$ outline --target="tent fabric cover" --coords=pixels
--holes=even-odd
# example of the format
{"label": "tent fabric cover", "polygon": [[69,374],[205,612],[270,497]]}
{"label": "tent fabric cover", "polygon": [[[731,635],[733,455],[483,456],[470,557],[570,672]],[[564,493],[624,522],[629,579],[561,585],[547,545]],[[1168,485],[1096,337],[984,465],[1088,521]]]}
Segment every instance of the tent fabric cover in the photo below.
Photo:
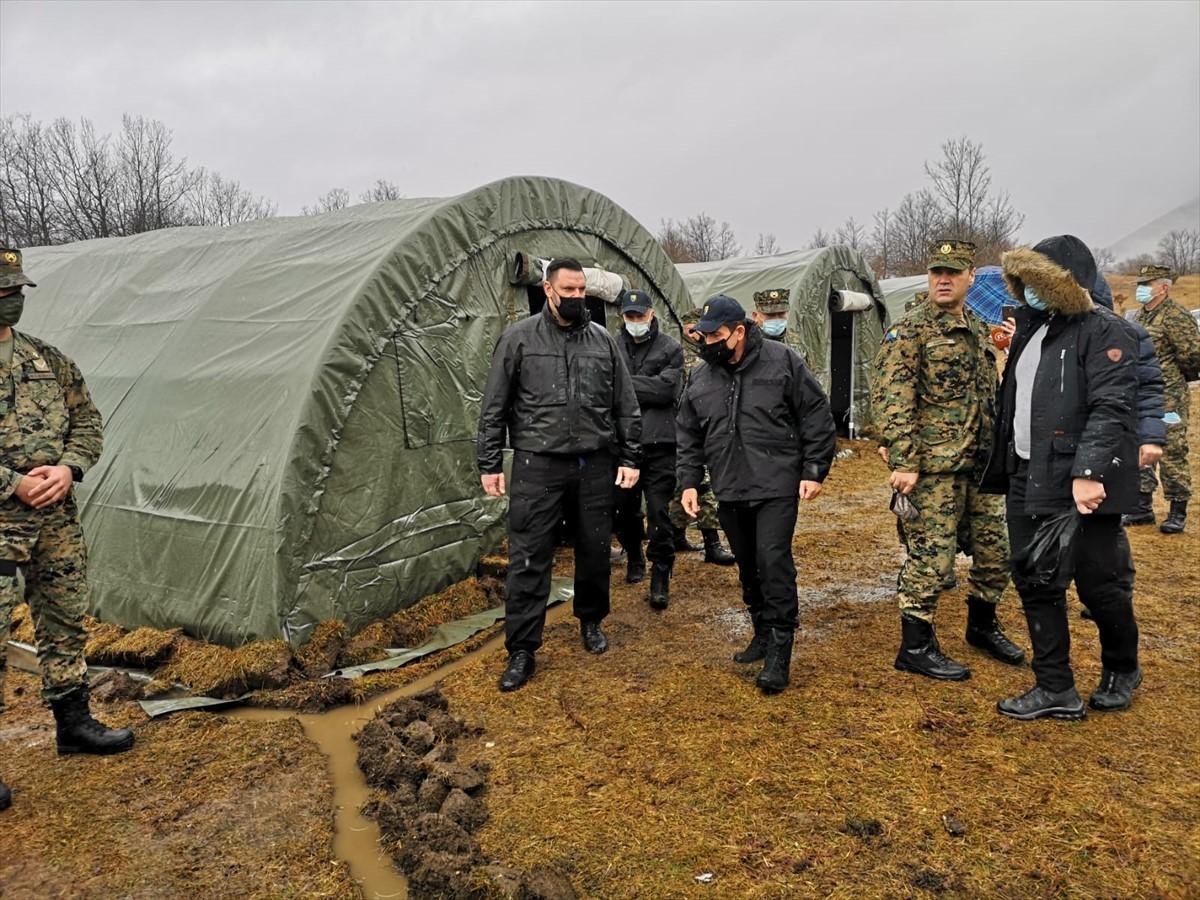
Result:
{"label": "tent fabric cover", "polygon": [[231,645],[268,637],[302,643],[319,620],[341,619],[355,630],[473,573],[479,557],[501,541],[506,502],[483,497],[473,461],[481,392],[496,340],[508,323],[529,312],[528,287],[510,285],[508,275],[517,249],[602,266],[650,293],[666,327],[678,333],[678,312],[688,304],[685,285],[651,234],[612,201],[588,189],[553,179],[516,176],[450,199],[413,199],[364,205],[321,216],[269,219],[226,228],[184,228],[28,250],[24,264],[40,286],[30,292],[21,328],[58,346],[78,363],[106,421],[104,454],[77,491],[90,554],[91,609],[99,618],[126,626],[180,627],[194,636]]}
{"label": "tent fabric cover", "polygon": [[831,385],[831,348],[832,322],[830,300],[832,291],[848,290],[868,294],[874,301],[873,311],[855,314],[853,392],[849,417],[858,429],[870,424],[870,385],[873,374],[871,363],[882,338],[887,312],[882,291],[871,269],[857,249],[836,245],[822,248],[758,257],[739,257],[713,262],[682,264],[678,266],[697,307],[714,294],[723,293],[739,301],[749,314],[754,310],[753,294],[758,291],[779,288],[790,288],[788,328],[797,334],[807,364],[829,393]]}

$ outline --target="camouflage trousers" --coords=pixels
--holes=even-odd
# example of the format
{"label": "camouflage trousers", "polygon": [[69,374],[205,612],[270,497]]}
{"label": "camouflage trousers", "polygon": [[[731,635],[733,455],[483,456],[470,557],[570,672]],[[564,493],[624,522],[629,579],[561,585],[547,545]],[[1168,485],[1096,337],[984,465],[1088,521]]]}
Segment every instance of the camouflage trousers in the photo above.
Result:
{"label": "camouflage trousers", "polygon": [[970,546],[972,561],[969,576],[969,596],[993,604],[998,602],[1009,582],[1009,548],[1003,496],[980,493],[970,472],[943,474],[921,474],[909,499],[920,513],[917,519],[903,524],[907,558],[898,577],[898,600],[901,613],[932,622],[940,593],[953,578],[955,560],[960,544],[959,525],[965,525],[962,542]]}
{"label": "camouflage trousers", "polygon": [[[6,648],[13,612],[23,599],[28,600],[34,626],[43,683],[42,697],[48,701],[59,699],[86,682],[87,666],[84,655],[85,635],[83,620],[87,603],[86,550],[73,496],[45,509],[34,510],[13,497],[0,503],[0,649]],[[0,710],[3,706],[5,666],[5,654],[0,651]],[[25,598],[21,596],[18,567],[24,576]]]}
{"label": "camouflage trousers", "polygon": [[1150,495],[1156,491],[1161,478],[1164,497],[1168,500],[1187,500],[1191,493],[1191,475],[1188,463],[1188,429],[1189,419],[1188,396],[1186,391],[1180,396],[1173,397],[1169,394],[1165,396],[1167,413],[1175,412],[1181,421],[1166,426],[1167,440],[1162,456],[1157,465],[1158,472],[1156,477],[1155,466],[1144,467],[1140,471],[1139,491]]}
{"label": "camouflage trousers", "polygon": [[[705,477],[698,490],[699,512],[696,521],[702,530],[717,530],[720,526],[718,515],[718,505],[706,472]],[[692,521],[683,510],[680,498],[683,490],[679,488],[669,507],[669,516],[671,524],[675,529],[685,529]]]}

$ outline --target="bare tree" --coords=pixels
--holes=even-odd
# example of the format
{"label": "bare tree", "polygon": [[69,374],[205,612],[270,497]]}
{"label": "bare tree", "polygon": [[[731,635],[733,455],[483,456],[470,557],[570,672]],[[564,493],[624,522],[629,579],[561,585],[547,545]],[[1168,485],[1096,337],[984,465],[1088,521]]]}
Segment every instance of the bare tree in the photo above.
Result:
{"label": "bare tree", "polygon": [[808,249],[817,249],[829,246],[831,242],[831,238],[829,234],[818,228],[810,240],[808,245]]}
{"label": "bare tree", "polygon": [[1157,258],[1152,254],[1145,253],[1125,259],[1116,265],[1116,269],[1119,274],[1132,275],[1138,274],[1143,266],[1159,264]]}
{"label": "bare tree", "polygon": [[702,212],[678,223],[670,219],[663,221],[657,240],[674,262],[703,262],[724,259],[740,255],[741,248],[728,221],[717,224],[715,219]]}
{"label": "bare tree", "polygon": [[187,224],[211,226],[227,226],[247,221],[273,217],[276,213],[276,205],[244,189],[236,180],[223,178],[220,174],[199,169],[196,173],[195,185],[188,199]]}
{"label": "bare tree", "polygon": [[1200,272],[1200,229],[1185,230],[1177,229],[1170,232],[1161,239],[1158,245],[1163,264],[1168,265],[1176,275],[1184,275]]}
{"label": "bare tree", "polygon": [[1104,272],[1114,271],[1114,267],[1116,262],[1115,256],[1111,250],[1107,248],[1093,247],[1091,251],[1097,267],[1097,271]]}
{"label": "bare tree", "polygon": [[890,210],[886,207],[874,214],[874,224],[868,245],[868,253],[873,268],[877,277],[882,278],[890,277],[891,272],[891,264],[894,254],[894,246],[895,238],[894,227]]}
{"label": "bare tree", "polygon": [[345,188],[333,188],[317,200],[312,207],[306,206],[302,207],[302,215],[317,215],[350,207],[350,194]]}
{"label": "bare tree", "polygon": [[833,243],[851,247],[857,249],[863,245],[866,235],[865,227],[857,223],[852,215],[835,231]]}
{"label": "bare tree", "polygon": [[936,198],[928,189],[915,193],[909,193],[903,198],[894,215],[894,267],[896,275],[912,275],[926,271],[930,245],[944,227],[944,214]]}
{"label": "bare tree", "polygon": [[384,179],[378,179],[372,187],[359,195],[360,202],[367,203],[397,200],[404,198],[397,184]]}
{"label": "bare tree", "polygon": [[48,163],[46,131],[40,123],[34,122],[27,116],[0,119],[0,229],[8,246],[33,246],[53,243],[58,232],[54,182]]}
{"label": "bare tree", "polygon": [[782,252],[773,233],[759,233],[755,244],[754,253],[755,256],[767,256],[776,254]]}
{"label": "bare tree", "polygon": [[974,143],[964,136],[956,140],[947,140],[942,146],[943,159],[933,163],[925,162],[925,171],[932,183],[934,192],[941,202],[945,215],[945,227],[951,230],[956,238],[978,233],[984,223],[991,182],[991,176],[981,144]]}
{"label": "bare tree", "polygon": [[122,119],[122,130],[117,149],[121,170],[121,177],[118,183],[118,202],[121,234],[133,234],[183,224],[185,220],[185,197],[194,184],[194,174],[186,168],[186,159],[176,159],[171,148],[172,134],[160,121],[125,115]]}
{"label": "bare tree", "polygon": [[989,265],[998,264],[1002,253],[1015,246],[1017,235],[1026,217],[1014,209],[1008,193],[993,195],[986,205],[982,227],[966,234],[977,243],[976,261],[978,265]]}

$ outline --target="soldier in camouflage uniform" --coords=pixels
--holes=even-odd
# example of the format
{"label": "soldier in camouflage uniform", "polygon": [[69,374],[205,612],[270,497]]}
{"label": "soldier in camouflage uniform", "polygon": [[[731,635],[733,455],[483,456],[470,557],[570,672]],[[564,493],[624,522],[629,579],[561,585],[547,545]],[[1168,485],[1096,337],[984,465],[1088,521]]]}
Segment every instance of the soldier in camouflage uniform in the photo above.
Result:
{"label": "soldier in camouflage uniform", "polygon": [[[1170,502],[1170,513],[1159,528],[1163,533],[1174,534],[1184,530],[1191,485],[1188,455],[1189,396],[1187,382],[1200,377],[1200,331],[1191,315],[1168,297],[1173,275],[1168,267],[1150,265],[1142,267],[1137,279],[1136,298],[1142,307],[1133,319],[1150,334],[1162,370],[1167,440],[1158,467],[1165,498]],[[1152,500],[1159,481],[1153,464],[1140,469],[1140,501],[1138,510],[1126,517],[1126,525],[1154,524]]]}
{"label": "soldier in camouflage uniform", "polygon": [[933,627],[938,595],[952,579],[960,524],[964,524],[972,554],[966,641],[1006,663],[1020,664],[1025,654],[1003,634],[996,617],[996,606],[1009,581],[1009,552],[1002,498],[978,492],[975,476],[988,458],[999,376],[990,330],[964,303],[974,276],[974,245],[967,241],[941,240],[933,245],[929,262],[930,299],[911,308],[886,334],[875,361],[877,376],[872,393],[882,444],[887,448],[891,487],[908,496],[919,515],[902,526],[908,556],[898,579],[898,600],[901,613],[902,645],[894,667],[939,679],[960,681],[969,677],[969,668],[942,654]]}
{"label": "soldier in camouflage uniform", "polygon": [[[680,497],[683,489],[678,489],[669,507],[669,517],[673,531],[674,547],[677,552],[692,552],[704,549],[706,562],[726,566],[734,565],[735,561],[734,555],[721,544],[719,534],[718,506],[706,472],[704,480],[699,489],[699,513],[696,520],[704,540],[703,548],[693,545],[688,541],[686,531],[690,519],[683,509]],[[698,349],[700,336],[692,330],[702,314],[701,308],[695,308],[682,316],[683,338],[681,342],[684,353],[684,386],[690,373],[700,361]]]}
{"label": "soldier in camouflage uniform", "polygon": [[[0,712],[3,708],[6,647],[14,608],[22,601],[18,569],[23,572],[37,640],[45,700],[50,704],[56,720],[58,753],[116,753],[132,747],[132,732],[108,729],[90,717],[83,619],[87,600],[86,549],[71,488],[100,457],[103,423],[76,365],[56,349],[34,337],[12,330],[23,312],[25,287],[37,287],[23,272],[20,251],[0,247],[0,532]],[[12,799],[7,788],[0,784],[0,808],[7,807]]]}

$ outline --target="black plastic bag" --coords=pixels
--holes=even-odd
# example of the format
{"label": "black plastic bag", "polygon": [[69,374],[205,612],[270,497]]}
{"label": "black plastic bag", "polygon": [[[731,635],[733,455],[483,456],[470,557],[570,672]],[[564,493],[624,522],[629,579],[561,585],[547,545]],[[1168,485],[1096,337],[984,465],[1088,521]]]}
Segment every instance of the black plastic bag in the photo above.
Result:
{"label": "black plastic bag", "polygon": [[1072,507],[1066,510],[1044,517],[1039,522],[1033,538],[1025,554],[1018,562],[1024,577],[1031,587],[1065,590],[1074,576],[1076,544],[1080,527],[1080,514]]}

